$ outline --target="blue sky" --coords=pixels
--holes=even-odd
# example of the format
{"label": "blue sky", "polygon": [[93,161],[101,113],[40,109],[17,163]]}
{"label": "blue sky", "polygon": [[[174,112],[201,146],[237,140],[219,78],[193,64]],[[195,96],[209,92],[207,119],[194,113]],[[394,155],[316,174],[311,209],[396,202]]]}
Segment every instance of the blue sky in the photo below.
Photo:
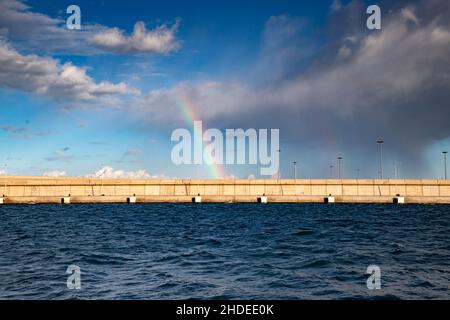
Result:
{"label": "blue sky", "polygon": [[[368,16],[365,11],[370,2],[358,1],[85,1],[36,1],[0,0],[0,142],[3,147],[0,153],[0,171],[18,175],[97,175],[103,167],[111,177],[193,177],[214,178],[206,166],[173,165],[170,156],[174,143],[170,141],[171,131],[192,126],[182,114],[184,102],[205,126],[223,130],[227,128],[276,128],[280,130],[280,160],[282,177],[293,177],[293,160],[299,162],[299,176],[306,178],[330,178],[330,165],[337,166],[337,156],[343,156],[343,177],[356,177],[358,168],[362,177],[378,177],[378,139],[385,139],[384,152],[385,177],[393,177],[396,165],[399,177],[443,178],[442,150],[449,150],[450,127],[448,102],[450,97],[450,21],[447,1],[377,1],[382,10],[382,30],[370,31],[364,26]],[[259,165],[226,165],[224,177],[259,177]],[[71,3],[81,7],[81,30],[65,29],[66,9]],[[145,41],[133,39],[135,27],[144,26]]]}

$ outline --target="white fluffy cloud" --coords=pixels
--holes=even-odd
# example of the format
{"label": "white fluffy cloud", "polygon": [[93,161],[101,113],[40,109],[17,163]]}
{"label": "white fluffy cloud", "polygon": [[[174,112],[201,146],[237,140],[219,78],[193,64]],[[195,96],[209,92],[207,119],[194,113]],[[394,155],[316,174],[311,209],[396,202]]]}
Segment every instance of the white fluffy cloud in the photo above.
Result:
{"label": "white fluffy cloud", "polygon": [[33,11],[32,7],[23,0],[0,0],[0,35],[15,41],[18,49],[24,49],[28,52],[51,53],[66,53],[86,55],[97,54],[104,52],[127,53],[149,53],[164,54],[178,49],[182,42],[175,36],[179,26],[178,20],[172,25],[163,24],[152,30],[147,30],[143,22],[136,22],[132,35],[126,36],[123,31],[117,28],[109,28],[105,26],[83,22],[81,30],[68,30],[65,26],[65,20],[59,17],[55,18]]}
{"label": "white fluffy cloud", "polygon": [[35,55],[22,55],[13,48],[7,42],[0,42],[0,86],[34,93],[58,99],[79,102],[99,102],[106,103],[111,100],[114,96],[137,93],[137,91],[130,88],[123,82],[116,84],[105,81],[97,82],[87,74],[85,69],[75,66],[69,62],[62,64],[56,60],[48,57],[42,57]]}
{"label": "white fluffy cloud", "polygon": [[0,36],[4,36],[15,43],[15,47],[26,52],[34,52],[51,54],[58,53],[66,53],[88,55],[101,52],[88,43],[87,39],[102,30],[102,26],[83,23],[81,30],[68,30],[65,26],[65,20],[62,18],[54,18],[41,13],[35,12],[24,0],[0,0]]}
{"label": "white fluffy cloud", "polygon": [[87,177],[100,178],[108,178],[117,179],[121,178],[124,179],[162,179],[167,178],[163,175],[150,175],[146,170],[128,171],[120,170],[116,170],[109,166],[105,166],[92,174],[88,174]]}
{"label": "white fluffy cloud", "polygon": [[29,6],[22,1],[14,0],[0,0],[0,30],[4,34],[23,36],[30,36],[30,33],[34,35],[41,31],[48,32],[50,31],[55,32],[56,25],[64,23],[59,19],[55,19],[39,13],[31,12]]}
{"label": "white fluffy cloud", "polygon": [[[128,171],[122,170],[116,170],[111,167],[105,166],[98,170],[92,174],[85,175],[86,177],[95,178],[100,178],[123,179],[167,179],[167,177],[163,175],[151,175],[145,170]],[[67,176],[66,171],[60,170],[53,170],[49,171],[43,172],[43,176],[54,177],[62,177]],[[0,175],[4,174],[4,171],[0,171]]]}
{"label": "white fluffy cloud", "polygon": [[43,173],[43,176],[54,177],[62,177],[67,175],[66,172],[67,171],[53,170],[52,171],[48,171]]}
{"label": "white fluffy cloud", "polygon": [[168,53],[177,49],[180,47],[180,42],[177,38],[176,35],[179,25],[178,19],[172,26],[162,25],[152,30],[147,30],[144,23],[140,21],[135,24],[133,32],[130,36],[126,36],[123,31],[117,28],[113,28],[107,29],[97,34],[90,38],[90,42],[101,49],[117,53]]}

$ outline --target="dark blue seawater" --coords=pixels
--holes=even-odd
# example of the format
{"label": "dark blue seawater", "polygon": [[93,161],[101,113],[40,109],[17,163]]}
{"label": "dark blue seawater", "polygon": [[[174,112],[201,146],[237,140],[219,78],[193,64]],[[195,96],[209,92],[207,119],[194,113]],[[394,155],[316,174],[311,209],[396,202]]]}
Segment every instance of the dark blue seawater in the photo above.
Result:
{"label": "dark blue seawater", "polygon": [[[343,299],[349,298],[366,299],[450,299],[450,205],[431,206],[285,204],[83,204],[79,205],[9,205],[0,207],[0,298],[41,299]],[[71,263],[81,267],[81,290],[68,290],[66,269]],[[366,268],[373,263],[381,268],[381,290],[368,290]]]}

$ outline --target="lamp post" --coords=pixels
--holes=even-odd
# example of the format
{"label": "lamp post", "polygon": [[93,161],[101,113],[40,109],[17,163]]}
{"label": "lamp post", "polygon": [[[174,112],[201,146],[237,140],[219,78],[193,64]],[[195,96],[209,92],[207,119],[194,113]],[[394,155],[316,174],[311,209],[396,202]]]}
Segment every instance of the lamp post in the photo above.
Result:
{"label": "lamp post", "polygon": [[358,169],[360,168],[356,169],[357,175],[357,179],[359,179],[360,175],[360,169]]}
{"label": "lamp post", "polygon": [[297,177],[297,161],[293,161],[294,169],[294,178],[296,181]]}
{"label": "lamp post", "polygon": [[341,179],[341,161],[343,158],[341,157],[336,158],[338,159],[338,179]]}
{"label": "lamp post", "polygon": [[334,178],[333,177],[333,170],[334,166],[332,165],[329,166],[330,170],[330,179]]}
{"label": "lamp post", "polygon": [[396,161],[394,159],[393,163],[394,173],[394,179],[398,179],[398,165]]}
{"label": "lamp post", "polygon": [[444,157],[444,179],[447,180],[447,154],[448,152],[446,151],[441,152],[443,153]]}
{"label": "lamp post", "polygon": [[384,141],[382,140],[378,140],[377,142],[380,146],[380,179],[383,179],[384,175],[383,170],[383,148],[382,148]]}

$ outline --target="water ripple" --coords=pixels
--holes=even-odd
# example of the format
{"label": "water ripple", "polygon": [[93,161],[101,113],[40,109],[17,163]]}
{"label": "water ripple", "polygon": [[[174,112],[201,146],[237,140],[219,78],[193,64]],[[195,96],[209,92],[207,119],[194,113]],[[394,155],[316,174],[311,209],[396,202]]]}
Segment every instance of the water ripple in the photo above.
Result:
{"label": "water ripple", "polygon": [[[7,205],[0,208],[0,298],[9,299],[283,299],[450,299],[450,266],[450,205],[421,206],[289,204],[271,204],[262,206],[257,204],[82,204],[73,206],[53,205]],[[366,288],[366,267],[372,264],[380,266],[382,274],[382,289],[371,291]],[[68,290],[66,269],[69,264],[81,266],[82,290]]]}

